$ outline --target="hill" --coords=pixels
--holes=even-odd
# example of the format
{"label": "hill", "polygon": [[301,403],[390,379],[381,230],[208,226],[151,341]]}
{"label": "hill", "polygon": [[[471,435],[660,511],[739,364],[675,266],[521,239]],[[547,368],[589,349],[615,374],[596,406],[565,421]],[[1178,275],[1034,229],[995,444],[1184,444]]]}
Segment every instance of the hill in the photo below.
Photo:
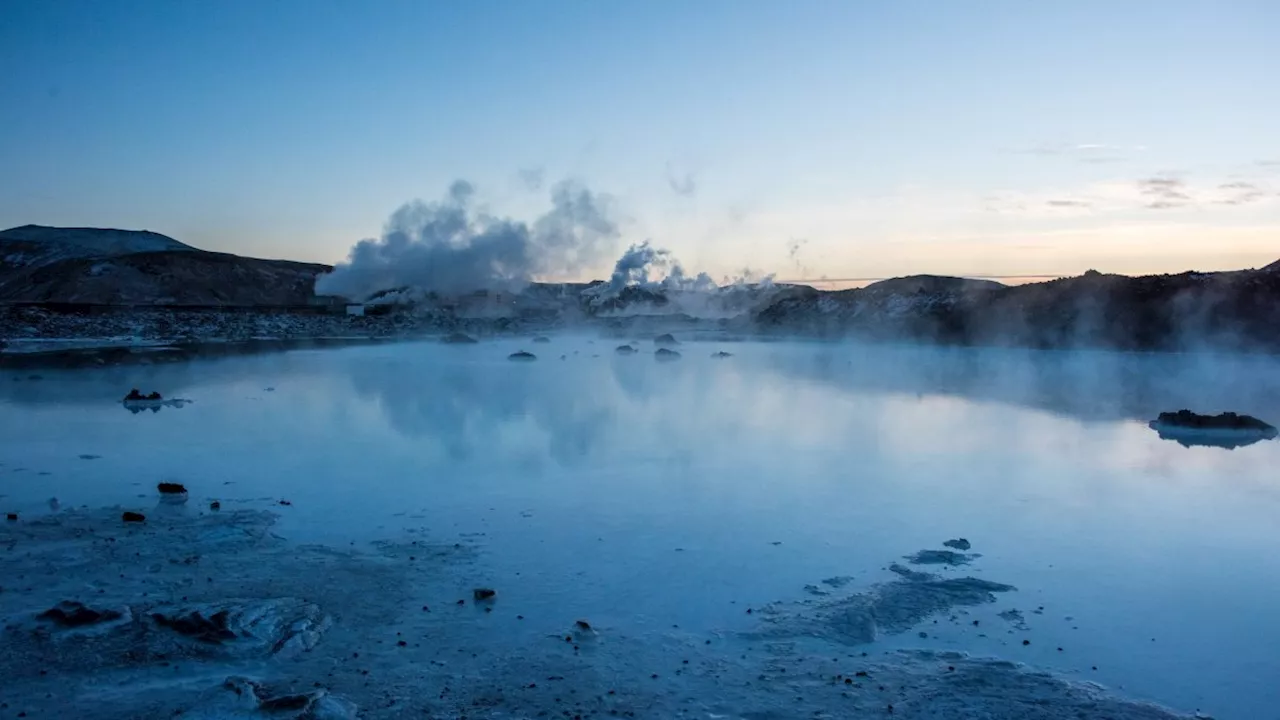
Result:
{"label": "hill", "polygon": [[900,284],[904,292],[881,283],[861,289],[829,293],[814,291],[782,299],[758,313],[755,320],[763,327],[819,334],[931,342],[1052,348],[1098,347],[1125,350],[1179,350],[1209,348],[1228,350],[1280,350],[1280,273],[1265,269],[1228,272],[1131,277],[1090,272],[1078,277],[1012,287],[947,283],[928,285]]}
{"label": "hill", "polygon": [[331,268],[325,265],[249,258],[200,250],[154,232],[95,228],[59,228],[29,225],[0,231],[0,302],[17,302],[137,305],[299,305],[314,302],[314,276]]}

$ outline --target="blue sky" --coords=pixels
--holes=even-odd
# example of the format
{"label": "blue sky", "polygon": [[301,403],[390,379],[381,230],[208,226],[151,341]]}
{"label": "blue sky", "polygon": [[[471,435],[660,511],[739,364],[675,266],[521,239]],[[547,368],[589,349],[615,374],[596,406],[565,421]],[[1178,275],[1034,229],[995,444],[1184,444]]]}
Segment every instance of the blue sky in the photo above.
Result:
{"label": "blue sky", "polygon": [[622,243],[649,239],[716,277],[749,268],[789,278],[888,276],[915,273],[1076,273],[1088,268],[1134,273],[1256,266],[1280,256],[1280,3],[1259,2],[886,2],[651,1],[647,2],[213,1],[29,2],[4,0],[0,30],[0,227],[29,223],[149,228],[207,249],[335,263],[357,239],[378,235],[389,215],[407,200],[441,198],[455,179],[468,179],[491,211],[529,220],[547,209],[550,184],[571,177],[610,197],[624,221]]}

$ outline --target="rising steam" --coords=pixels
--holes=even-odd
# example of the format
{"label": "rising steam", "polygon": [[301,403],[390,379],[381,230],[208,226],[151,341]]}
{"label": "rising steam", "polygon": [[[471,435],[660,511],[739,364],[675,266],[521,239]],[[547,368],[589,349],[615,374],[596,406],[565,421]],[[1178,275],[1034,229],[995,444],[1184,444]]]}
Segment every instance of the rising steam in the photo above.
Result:
{"label": "rising steam", "polygon": [[454,182],[443,201],[428,203],[417,201],[404,205],[389,218],[381,238],[362,240],[352,248],[346,261],[338,264],[332,272],[316,278],[316,293],[362,300],[379,291],[407,287],[453,295],[482,289],[516,291],[540,275],[571,275],[601,264],[611,255],[620,232],[617,221],[612,218],[611,199],[567,180],[554,185],[551,192],[552,209],[531,223],[493,216],[473,207],[474,187],[464,179]]}

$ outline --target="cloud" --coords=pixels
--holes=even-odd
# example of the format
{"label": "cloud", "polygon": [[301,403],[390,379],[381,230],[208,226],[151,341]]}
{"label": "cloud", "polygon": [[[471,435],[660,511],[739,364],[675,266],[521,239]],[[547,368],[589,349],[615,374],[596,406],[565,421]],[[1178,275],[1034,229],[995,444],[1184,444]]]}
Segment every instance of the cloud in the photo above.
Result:
{"label": "cloud", "polygon": [[545,181],[545,170],[541,167],[533,167],[519,170],[517,174],[519,180],[528,191],[535,192],[539,191],[543,188]]}
{"label": "cloud", "polygon": [[1226,192],[1228,196],[1213,201],[1218,204],[1231,205],[1243,205],[1262,200],[1268,196],[1267,191],[1252,183],[1240,181],[1219,184],[1218,189]]}
{"label": "cloud", "polygon": [[697,191],[697,184],[695,176],[691,173],[687,172],[680,174],[674,171],[670,163],[668,163],[666,169],[666,179],[669,186],[673,192],[682,197],[691,197],[695,195]]}
{"label": "cloud", "polygon": [[1062,157],[1088,164],[1103,164],[1123,162],[1132,154],[1146,151],[1147,147],[1143,145],[1128,146],[1102,143],[1075,143],[1058,142],[1054,143],[1044,143],[1028,148],[1012,150],[1014,154],[1032,155],[1044,157]]}
{"label": "cloud", "polygon": [[1053,199],[1045,201],[1047,206],[1058,208],[1088,208],[1092,207],[1092,203],[1084,200],[1064,199]]}
{"label": "cloud", "polygon": [[1139,179],[1136,184],[1141,195],[1148,199],[1146,207],[1150,209],[1169,209],[1183,207],[1192,203],[1192,197],[1188,194],[1186,183],[1180,179],[1166,176]]}

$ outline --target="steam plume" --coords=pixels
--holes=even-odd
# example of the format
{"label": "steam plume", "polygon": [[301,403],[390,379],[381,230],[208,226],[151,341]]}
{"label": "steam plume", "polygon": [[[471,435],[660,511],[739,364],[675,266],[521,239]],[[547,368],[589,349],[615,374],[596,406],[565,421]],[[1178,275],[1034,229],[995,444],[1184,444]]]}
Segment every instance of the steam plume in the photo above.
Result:
{"label": "steam plume", "polygon": [[551,189],[551,209],[530,224],[488,214],[473,207],[474,186],[464,180],[455,181],[442,201],[431,203],[416,201],[404,205],[389,218],[381,238],[362,240],[351,249],[347,260],[316,280],[316,294],[363,299],[376,292],[406,286],[450,295],[482,289],[518,290],[539,275],[573,274],[602,262],[611,254],[620,229],[611,214],[611,199],[570,181],[559,182]]}

